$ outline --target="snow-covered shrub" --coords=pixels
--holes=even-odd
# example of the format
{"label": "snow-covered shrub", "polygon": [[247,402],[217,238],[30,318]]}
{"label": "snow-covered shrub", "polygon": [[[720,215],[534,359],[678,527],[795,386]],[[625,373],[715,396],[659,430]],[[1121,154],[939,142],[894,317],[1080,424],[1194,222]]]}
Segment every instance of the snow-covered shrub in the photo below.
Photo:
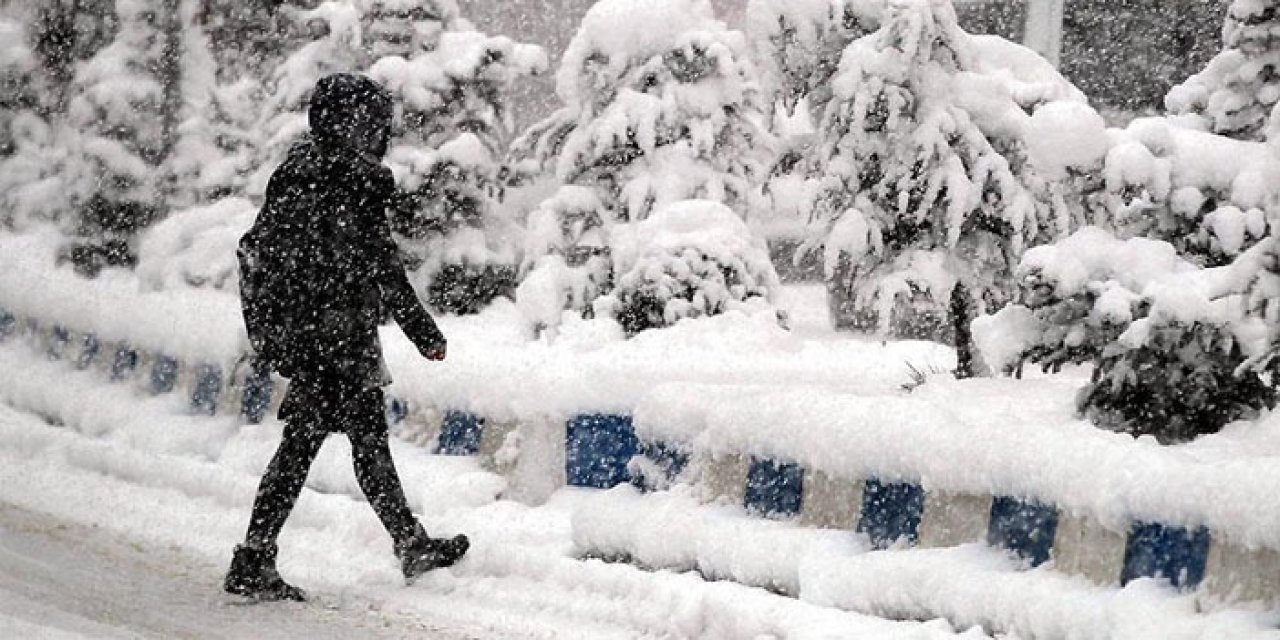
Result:
{"label": "snow-covered shrub", "polygon": [[[1054,239],[1091,220],[1090,202],[1084,197],[1080,178],[1100,162],[1108,144],[1101,119],[1084,104],[1084,97],[1033,52],[998,38],[969,36],[958,27],[951,3],[944,0],[890,0],[878,31],[848,46],[833,84],[835,93],[818,130],[819,145],[810,166],[810,246],[822,249],[837,325],[907,337],[947,338],[947,304],[955,284],[963,284],[985,308],[998,307],[1013,296],[1012,270],[1023,247]],[[1072,139],[1069,145],[1029,147],[1027,140],[1038,135]],[[1055,118],[1030,115],[1044,109],[1059,109]]]}
{"label": "snow-covered shrub", "polygon": [[140,238],[136,273],[144,286],[153,290],[160,290],[190,287],[207,287],[235,292],[239,289],[235,254],[239,239],[251,226],[258,208],[244,198],[228,197],[211,204],[177,211],[145,232]]}
{"label": "snow-covered shrub", "polygon": [[764,126],[764,106],[747,53],[745,37],[717,20],[707,0],[602,0],[590,9],[564,55],[557,77],[557,93],[566,106],[531,129],[516,143],[513,153],[524,164],[552,171],[561,183],[592,187],[620,221],[641,220],[668,203],[696,197],[721,201],[745,217],[752,207],[754,187],[769,157],[770,137]]}
{"label": "snow-covered shrub", "polygon": [[749,311],[772,310],[771,304],[780,285],[764,244],[754,237],[744,222],[724,204],[704,200],[689,200],[668,205],[641,222],[614,228],[614,269],[617,284],[612,292],[594,302],[597,314],[615,318],[629,336],[645,330],[669,326],[682,319],[717,315],[732,310]]}
{"label": "snow-covered shrub", "polygon": [[1015,273],[1019,291],[1017,302],[974,322],[973,333],[986,364],[998,371],[1019,370],[1025,361],[1056,370],[1065,364],[1093,363],[1137,318],[1146,317],[1149,302],[1142,293],[1154,283],[1198,271],[1196,266],[1180,258],[1169,243],[1143,238],[1120,240],[1099,227],[1086,227],[1058,243],[1032,248],[1025,253]]}
{"label": "snow-covered shrub", "polygon": [[1109,209],[1113,211],[1113,224],[1123,235],[1148,237],[1168,241],[1185,258],[1207,268],[1227,264],[1268,234],[1268,216],[1280,187],[1280,160],[1265,143],[1237,140],[1179,126],[1178,119],[1144,118],[1135,120],[1123,131],[1115,132],[1112,148],[1108,151],[1103,172]]}
{"label": "snow-covered shrub", "polygon": [[520,270],[521,282],[516,294],[517,303],[536,331],[556,328],[565,310],[585,315],[593,313],[591,303],[612,288],[612,265],[606,225],[611,221],[611,214],[593,190],[585,187],[566,185],[540,204],[529,216],[524,234],[523,263]]}
{"label": "snow-covered shrub", "polygon": [[1275,0],[1234,0],[1230,5],[1223,30],[1224,49],[1211,60],[1206,68],[1170,91],[1164,102],[1171,113],[1185,115],[1184,120],[1202,130],[1242,140],[1262,140],[1269,136],[1267,125],[1273,110],[1280,97],[1280,3]]}
{"label": "snow-covered shrub", "polygon": [[1242,367],[1252,355],[1247,333],[1242,340],[1238,307],[1232,300],[1209,300],[1190,287],[1172,287],[1149,293],[1153,303],[1148,317],[1136,320],[1126,332],[1104,350],[1092,383],[1082,389],[1077,400],[1078,410],[1102,427],[1135,435],[1154,435],[1164,443],[1179,442],[1217,431],[1232,421],[1256,417],[1261,410],[1273,407],[1276,399],[1275,387],[1250,368]]}
{"label": "snow-covered shrub", "polygon": [[1248,417],[1275,403],[1274,387],[1260,375],[1274,367],[1270,355],[1276,347],[1275,310],[1280,308],[1280,278],[1265,265],[1275,266],[1273,239],[1257,245],[1230,266],[1205,270],[1181,258],[1170,243],[1141,238],[1123,241],[1098,228],[1087,228],[1061,242],[1028,250],[1017,271],[1022,289],[1020,302],[973,322],[974,338],[987,365],[1008,372],[1029,361],[1054,369],[1068,363],[1093,363],[1093,380],[1078,394],[1077,409],[1102,427],[1136,435],[1151,434],[1168,443],[1216,431],[1229,422]]}

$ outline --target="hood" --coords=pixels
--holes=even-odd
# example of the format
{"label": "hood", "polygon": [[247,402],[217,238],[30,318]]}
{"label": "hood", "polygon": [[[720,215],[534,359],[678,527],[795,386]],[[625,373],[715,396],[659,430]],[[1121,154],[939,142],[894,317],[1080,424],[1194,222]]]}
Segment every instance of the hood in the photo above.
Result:
{"label": "hood", "polygon": [[391,94],[376,82],[365,76],[341,73],[327,76],[318,81],[310,102],[308,117],[313,138],[322,145],[348,148],[380,159],[385,155],[390,141],[393,112]]}

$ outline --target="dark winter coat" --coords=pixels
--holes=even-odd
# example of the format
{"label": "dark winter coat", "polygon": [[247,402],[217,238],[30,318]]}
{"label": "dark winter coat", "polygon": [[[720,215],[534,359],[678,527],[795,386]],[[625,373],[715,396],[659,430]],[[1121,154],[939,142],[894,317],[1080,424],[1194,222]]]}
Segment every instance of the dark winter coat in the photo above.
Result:
{"label": "dark winter coat", "polygon": [[298,305],[288,311],[301,319],[304,329],[273,365],[293,382],[281,414],[285,418],[292,404],[314,404],[298,393],[310,389],[342,387],[354,390],[375,388],[390,382],[383,363],[377,329],[385,308],[422,353],[443,352],[446,340],[418,299],[407,278],[389,229],[385,208],[395,189],[392,174],[380,161],[389,141],[392,111],[388,93],[370,79],[340,73],[320,80],[309,111],[311,138],[296,145],[270,179],[264,204],[248,237],[265,257],[264,264],[302,266],[295,273],[305,274],[294,298],[280,303]]}

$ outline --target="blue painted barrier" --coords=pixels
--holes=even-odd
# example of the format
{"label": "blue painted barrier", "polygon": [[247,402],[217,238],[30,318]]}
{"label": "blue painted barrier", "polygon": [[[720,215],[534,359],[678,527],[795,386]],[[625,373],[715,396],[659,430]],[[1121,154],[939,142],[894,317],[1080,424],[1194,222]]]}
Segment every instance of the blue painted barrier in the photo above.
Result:
{"label": "blue painted barrier", "polygon": [[400,398],[392,396],[387,398],[385,409],[386,419],[389,425],[395,425],[400,423],[407,419],[409,411],[409,407],[408,402]]}
{"label": "blue painted barrier", "polygon": [[635,432],[631,416],[594,414],[575,417],[568,422],[566,433],[566,481],[568,485],[608,489],[629,481],[628,463],[637,452],[639,444]]}
{"label": "blue painted barrier", "polygon": [[749,512],[770,517],[789,517],[798,515],[802,507],[804,468],[794,463],[780,463],[772,459],[752,457],[747,477],[744,504]]}
{"label": "blue painted barrier", "polygon": [[988,544],[1013,551],[1030,562],[1031,566],[1039,566],[1050,559],[1057,529],[1058,513],[1055,507],[1032,501],[1026,501],[1004,496],[995,496],[992,503],[987,535]]}
{"label": "blue painted barrier", "polygon": [[865,483],[859,521],[856,530],[869,536],[874,547],[878,549],[886,548],[903,539],[913,545],[918,539],[918,533],[924,507],[924,492],[921,486],[909,483],[884,483],[876,479],[868,479]]}
{"label": "blue painted barrier", "polygon": [[87,369],[94,361],[98,356],[101,349],[101,345],[95,334],[89,333],[83,336],[81,343],[81,348],[76,358],[75,367],[80,370]]}
{"label": "blue painted barrier", "polygon": [[1140,522],[1133,525],[1127,541],[1121,579],[1122,586],[1137,578],[1167,578],[1176,588],[1193,589],[1203,580],[1211,540],[1209,531],[1203,527],[1192,529]]}
{"label": "blue painted barrier", "polygon": [[244,381],[241,400],[242,404],[242,414],[249,424],[260,424],[266,416],[272,402],[273,394],[275,390],[275,381],[271,374],[270,368],[256,363],[249,364],[249,370]]}
{"label": "blue painted barrier", "polygon": [[113,381],[117,381],[122,380],[131,375],[137,367],[138,361],[138,355],[136,351],[125,345],[121,345],[117,350],[114,356],[111,369],[110,378]]}
{"label": "blue painted barrier", "polygon": [[219,397],[222,391],[223,383],[223,375],[220,367],[201,363],[195,370],[196,382],[191,399],[191,406],[194,412],[210,415],[216,414]]}
{"label": "blue painted barrier", "polygon": [[45,354],[52,360],[57,360],[61,359],[70,340],[70,333],[68,329],[61,325],[54,325],[51,331],[50,341]]}
{"label": "blue painted barrier", "polygon": [[479,454],[481,435],[485,419],[466,412],[451,410],[445,414],[438,440],[438,453],[445,455],[456,455],[463,456]]}
{"label": "blue painted barrier", "polygon": [[176,359],[166,355],[158,355],[152,367],[150,383],[150,389],[153,394],[159,394],[172,392],[176,385],[179,364]]}

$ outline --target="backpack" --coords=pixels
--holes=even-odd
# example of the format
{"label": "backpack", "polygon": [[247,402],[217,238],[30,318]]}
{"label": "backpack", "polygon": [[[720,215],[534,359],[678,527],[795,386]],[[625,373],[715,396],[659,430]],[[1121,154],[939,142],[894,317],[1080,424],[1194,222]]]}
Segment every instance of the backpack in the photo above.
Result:
{"label": "backpack", "polygon": [[291,377],[299,371],[312,370],[321,359],[318,351],[315,290],[319,259],[316,246],[308,246],[303,239],[308,235],[274,232],[260,220],[240,238],[236,254],[240,275],[241,309],[247,334],[258,363],[268,366],[285,377]]}

